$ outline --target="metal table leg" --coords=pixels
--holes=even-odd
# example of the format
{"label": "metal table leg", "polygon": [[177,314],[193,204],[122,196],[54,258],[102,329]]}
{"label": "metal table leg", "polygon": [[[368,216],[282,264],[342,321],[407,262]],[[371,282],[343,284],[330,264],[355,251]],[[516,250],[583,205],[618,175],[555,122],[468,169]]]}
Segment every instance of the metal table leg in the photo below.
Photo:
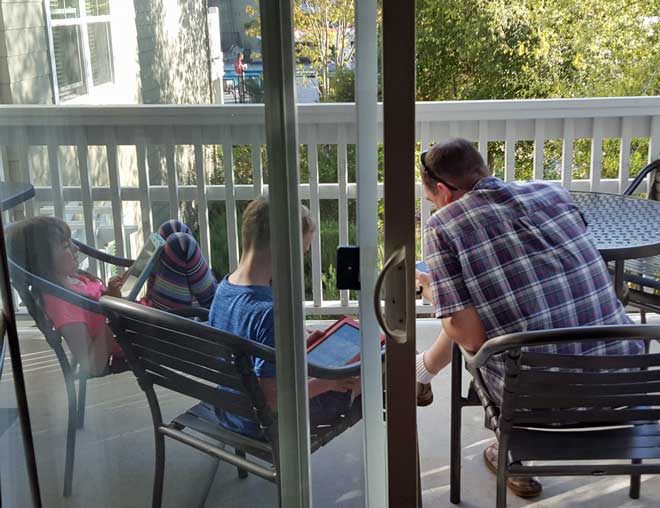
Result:
{"label": "metal table leg", "polygon": [[614,277],[614,281],[615,291],[617,296],[624,306],[628,303],[629,296],[629,292],[624,280],[624,260],[616,260],[615,263]]}

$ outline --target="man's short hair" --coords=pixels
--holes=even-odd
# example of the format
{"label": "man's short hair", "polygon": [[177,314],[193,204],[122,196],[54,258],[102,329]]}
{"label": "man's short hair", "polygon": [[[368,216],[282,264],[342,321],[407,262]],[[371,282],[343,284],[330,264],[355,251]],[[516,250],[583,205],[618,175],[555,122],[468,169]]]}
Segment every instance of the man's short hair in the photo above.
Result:
{"label": "man's short hair", "polygon": [[[242,246],[243,252],[250,250],[266,250],[270,248],[270,232],[268,198],[264,196],[259,196],[249,203],[242,215]],[[303,235],[316,230],[316,225],[307,206],[301,205],[301,219]]]}
{"label": "man's short hair", "polygon": [[490,176],[491,172],[473,143],[463,138],[453,138],[433,146],[428,152],[424,161],[428,171],[423,175],[429,184],[428,178],[444,180],[462,190],[471,190],[478,180],[486,176]]}

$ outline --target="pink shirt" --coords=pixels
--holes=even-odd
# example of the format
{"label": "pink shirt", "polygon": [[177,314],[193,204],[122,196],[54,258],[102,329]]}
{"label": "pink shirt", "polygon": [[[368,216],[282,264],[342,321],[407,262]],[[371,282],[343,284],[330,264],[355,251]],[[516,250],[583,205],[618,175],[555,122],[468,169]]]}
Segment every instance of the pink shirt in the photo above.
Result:
{"label": "pink shirt", "polygon": [[[96,337],[102,333],[106,324],[106,319],[103,315],[88,311],[54,296],[43,293],[44,310],[53,323],[54,327],[59,330],[64,325],[75,323],[82,323],[87,325],[91,337]],[[101,281],[91,279],[82,275],[76,275],[75,278],[79,280],[81,284],[69,284],[68,289],[94,300],[98,301],[105,291],[105,287]]]}

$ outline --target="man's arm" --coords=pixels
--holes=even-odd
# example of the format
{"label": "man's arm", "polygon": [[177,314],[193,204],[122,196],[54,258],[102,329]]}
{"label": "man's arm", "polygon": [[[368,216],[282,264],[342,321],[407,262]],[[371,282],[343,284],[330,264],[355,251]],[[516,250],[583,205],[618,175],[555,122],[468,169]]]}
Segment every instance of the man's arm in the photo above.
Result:
{"label": "man's arm", "polygon": [[473,306],[469,306],[442,320],[443,328],[441,333],[428,350],[424,354],[424,364],[429,374],[436,374],[451,362],[452,343],[455,342],[471,352],[476,352],[487,339],[480,317]]}

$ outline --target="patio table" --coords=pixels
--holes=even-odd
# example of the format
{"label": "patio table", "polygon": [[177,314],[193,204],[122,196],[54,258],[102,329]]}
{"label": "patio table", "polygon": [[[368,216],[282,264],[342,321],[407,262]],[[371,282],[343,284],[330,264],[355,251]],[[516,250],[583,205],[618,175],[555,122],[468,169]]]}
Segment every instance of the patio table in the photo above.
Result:
{"label": "patio table", "polygon": [[627,288],[623,277],[625,260],[660,255],[660,202],[636,197],[605,193],[572,191],[571,195],[586,219],[589,229],[595,240],[598,249],[606,262],[613,261],[615,266],[614,271],[614,282],[617,295],[624,304],[627,302]]}

